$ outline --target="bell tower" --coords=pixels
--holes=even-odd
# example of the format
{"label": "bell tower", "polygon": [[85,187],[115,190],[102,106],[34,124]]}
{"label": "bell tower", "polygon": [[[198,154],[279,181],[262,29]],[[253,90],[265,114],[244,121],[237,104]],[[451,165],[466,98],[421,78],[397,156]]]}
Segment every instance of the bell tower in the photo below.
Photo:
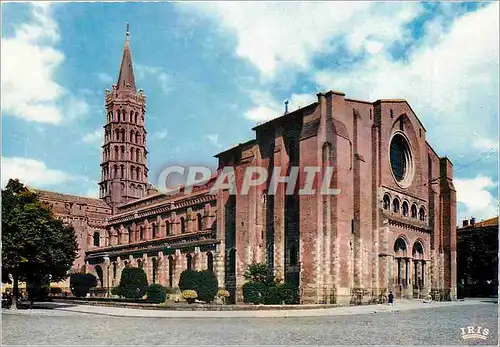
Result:
{"label": "bell tower", "polygon": [[135,82],[131,55],[129,26],[127,23],[126,40],[117,83],[112,86],[112,91],[105,90],[105,100],[106,118],[104,128],[104,142],[102,149],[100,197],[113,208],[113,213],[116,213],[116,207],[124,203],[141,198],[146,196],[148,191],[148,177],[145,122],[146,106],[146,97],[141,89],[137,90]]}

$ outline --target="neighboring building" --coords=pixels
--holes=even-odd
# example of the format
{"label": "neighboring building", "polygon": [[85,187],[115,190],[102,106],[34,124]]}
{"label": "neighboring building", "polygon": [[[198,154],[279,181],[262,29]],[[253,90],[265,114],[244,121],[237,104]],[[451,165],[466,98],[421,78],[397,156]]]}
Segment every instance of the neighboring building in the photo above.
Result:
{"label": "neighboring building", "polygon": [[459,295],[467,297],[482,296],[489,296],[498,295],[498,217],[494,217],[489,219],[476,222],[474,217],[469,220],[463,220],[462,226],[457,228],[457,258]]}
{"label": "neighboring building", "polygon": [[[283,176],[293,166],[300,166],[299,180],[303,183],[305,166],[334,166],[331,188],[340,188],[340,195],[321,195],[318,190],[314,195],[285,195],[285,186],[279,186],[276,195],[268,193],[269,184],[251,188],[248,195],[230,195],[227,190],[219,190],[215,196],[208,193],[216,177],[203,186],[197,187],[189,194],[170,196],[157,192],[148,182],[146,139],[146,96],[135,86],[128,31],[118,82],[106,95],[106,116],[100,187],[102,214],[86,227],[81,248],[86,251],[86,270],[95,273],[104,288],[118,285],[121,272],[125,266],[139,266],[145,269],[149,281],[176,288],[181,273],[185,268],[214,270],[222,287],[226,287],[237,301],[241,303],[245,269],[251,262],[266,262],[276,276],[299,285],[301,303],[347,303],[357,300],[368,302],[392,290],[399,296],[410,297],[427,294],[431,289],[447,290],[456,297],[456,203],[452,163],[445,157],[439,157],[425,140],[426,131],[406,100],[381,100],[370,102],[349,99],[339,92],[319,93],[317,102],[255,127],[256,138],[217,154],[220,170],[230,165],[236,169],[236,182],[241,182],[243,169],[251,165],[270,169],[281,167]],[[75,220],[78,210],[72,209],[67,218]]]}

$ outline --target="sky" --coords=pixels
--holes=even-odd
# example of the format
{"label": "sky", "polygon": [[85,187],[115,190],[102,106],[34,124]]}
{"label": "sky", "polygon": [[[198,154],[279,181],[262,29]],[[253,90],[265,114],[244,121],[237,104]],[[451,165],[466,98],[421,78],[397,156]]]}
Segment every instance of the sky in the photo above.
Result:
{"label": "sky", "polygon": [[426,128],[428,141],[439,154],[448,156],[454,165],[454,183],[457,190],[458,210],[457,221],[474,216],[481,219],[498,215],[498,125],[499,55],[499,3],[356,2],[348,2],[297,2],[97,3],[2,3],[1,76],[2,100],[2,188],[9,178],[16,177],[29,186],[71,194],[97,197],[104,121],[104,91],[116,82],[125,40],[126,22],[130,24],[131,49],[137,87],[145,90],[147,98],[148,164],[152,184],[165,166],[176,164],[216,165],[214,155],[226,148],[254,137],[252,126],[283,114],[285,100],[290,100],[289,111],[316,101],[316,93],[334,90],[345,92],[346,97],[371,101],[394,98],[407,100]]}

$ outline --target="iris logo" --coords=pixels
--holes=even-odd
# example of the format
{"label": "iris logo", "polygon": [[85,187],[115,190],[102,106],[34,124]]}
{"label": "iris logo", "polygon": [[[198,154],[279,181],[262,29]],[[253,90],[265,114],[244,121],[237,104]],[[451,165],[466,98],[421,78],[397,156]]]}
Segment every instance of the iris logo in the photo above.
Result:
{"label": "iris logo", "polygon": [[477,327],[473,326],[469,326],[465,328],[464,327],[459,329],[461,329],[461,333],[462,339],[466,340],[471,339],[479,339],[486,340],[488,337],[489,333],[489,329],[478,326]]}

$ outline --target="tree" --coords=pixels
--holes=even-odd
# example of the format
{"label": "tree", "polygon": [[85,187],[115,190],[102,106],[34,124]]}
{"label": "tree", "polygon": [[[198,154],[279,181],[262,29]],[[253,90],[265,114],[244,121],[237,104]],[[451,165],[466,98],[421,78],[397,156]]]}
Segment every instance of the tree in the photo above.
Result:
{"label": "tree", "polygon": [[128,299],[141,299],[145,295],[148,285],[147,278],[146,274],[142,268],[126,267],[122,272],[120,284],[113,292],[117,295],[122,296]]}
{"label": "tree", "polygon": [[85,297],[91,288],[97,286],[97,279],[94,275],[87,273],[75,273],[70,275],[70,288],[73,294],[77,297]]}
{"label": "tree", "polygon": [[15,310],[19,291],[19,280],[31,285],[39,286],[49,281],[57,282],[67,277],[67,273],[76,257],[78,248],[75,233],[73,227],[65,224],[53,216],[50,205],[40,201],[38,194],[28,189],[18,180],[10,179],[2,193],[2,282],[10,282],[12,277],[14,298],[12,306]]}

